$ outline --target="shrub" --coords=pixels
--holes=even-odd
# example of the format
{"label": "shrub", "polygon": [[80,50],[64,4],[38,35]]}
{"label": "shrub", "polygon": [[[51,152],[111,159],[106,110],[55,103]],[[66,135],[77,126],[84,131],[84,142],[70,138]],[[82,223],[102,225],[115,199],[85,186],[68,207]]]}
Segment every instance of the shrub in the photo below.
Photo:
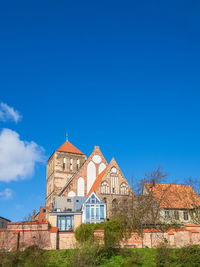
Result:
{"label": "shrub", "polygon": [[142,255],[137,251],[139,250],[133,249],[135,250],[131,249],[123,248],[125,249],[120,249],[119,251],[119,255],[120,255],[125,258],[124,262],[122,263],[126,266],[140,266],[142,263],[142,259],[143,259]]}
{"label": "shrub", "polygon": [[78,267],[93,266],[97,266],[100,264],[108,257],[107,252],[103,246],[101,246],[98,244],[96,243],[86,242],[79,247],[71,251],[71,252],[68,256],[67,266],[71,267],[75,267],[80,266]]}
{"label": "shrub", "polygon": [[169,247],[168,244],[164,243],[159,243],[161,244],[157,247],[156,262],[156,266],[161,267],[166,267],[171,266],[172,255],[172,251]]}
{"label": "shrub", "polygon": [[120,241],[125,237],[126,237],[126,230],[123,225],[119,219],[111,219],[111,220],[105,223],[104,224],[104,237],[105,247],[108,248],[113,248],[119,245]]}
{"label": "shrub", "polygon": [[80,226],[76,228],[75,233],[75,237],[77,241],[81,244],[85,243],[83,242],[88,242],[93,240],[93,235],[94,231],[98,226],[94,224],[81,224]]}
{"label": "shrub", "polygon": [[9,267],[20,266],[19,264],[20,262],[19,257],[19,253],[17,252],[9,252],[1,251],[0,254],[0,267]]}
{"label": "shrub", "polygon": [[200,266],[200,246],[198,245],[192,245],[184,247],[176,251],[177,260],[179,264],[179,266],[192,267]]}

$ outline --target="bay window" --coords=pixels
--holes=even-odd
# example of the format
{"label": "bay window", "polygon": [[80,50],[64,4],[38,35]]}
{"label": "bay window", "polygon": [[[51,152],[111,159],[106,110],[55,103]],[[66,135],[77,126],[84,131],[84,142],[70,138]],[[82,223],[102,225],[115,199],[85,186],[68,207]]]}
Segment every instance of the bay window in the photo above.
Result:
{"label": "bay window", "polygon": [[58,216],[58,222],[57,220],[58,230],[61,231],[73,231],[73,216]]}

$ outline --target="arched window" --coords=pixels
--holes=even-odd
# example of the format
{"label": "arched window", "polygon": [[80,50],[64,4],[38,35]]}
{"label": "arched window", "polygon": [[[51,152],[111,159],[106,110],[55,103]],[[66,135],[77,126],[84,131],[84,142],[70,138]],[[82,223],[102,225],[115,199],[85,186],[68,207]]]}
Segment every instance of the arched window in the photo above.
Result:
{"label": "arched window", "polygon": [[96,167],[95,165],[91,160],[87,166],[87,193],[89,192],[92,186],[93,185],[96,178]]}
{"label": "arched window", "polygon": [[109,194],[109,186],[107,182],[105,181],[101,183],[101,193],[104,194]]}
{"label": "arched window", "polygon": [[120,194],[123,195],[128,195],[128,187],[126,183],[122,183],[120,187]]}
{"label": "arched window", "polygon": [[111,173],[111,194],[119,194],[119,188],[118,175],[114,173]]}
{"label": "arched window", "polygon": [[118,203],[117,199],[113,199],[112,204],[112,208],[117,208],[118,207]]}
{"label": "arched window", "polygon": [[83,178],[81,177],[80,177],[77,182],[77,188],[78,196],[84,196],[85,190],[85,183]]}

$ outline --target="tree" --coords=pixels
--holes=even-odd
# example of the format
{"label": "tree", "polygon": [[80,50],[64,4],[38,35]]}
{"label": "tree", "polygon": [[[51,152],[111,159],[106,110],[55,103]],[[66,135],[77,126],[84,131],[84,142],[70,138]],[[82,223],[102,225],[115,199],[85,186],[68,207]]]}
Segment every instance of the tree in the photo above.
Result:
{"label": "tree", "polygon": [[155,197],[155,186],[163,181],[168,175],[168,174],[162,171],[160,167],[158,168],[148,173],[133,187],[134,195],[127,196],[127,198],[113,206],[112,213],[112,217],[119,217],[124,222],[124,226],[129,228],[135,230],[141,231],[141,228],[154,228],[165,229],[171,225],[175,226],[177,224],[171,220],[169,224],[169,218],[163,216],[163,201],[167,207],[167,194],[170,189],[171,185],[166,186],[166,188],[160,192],[159,197]]}

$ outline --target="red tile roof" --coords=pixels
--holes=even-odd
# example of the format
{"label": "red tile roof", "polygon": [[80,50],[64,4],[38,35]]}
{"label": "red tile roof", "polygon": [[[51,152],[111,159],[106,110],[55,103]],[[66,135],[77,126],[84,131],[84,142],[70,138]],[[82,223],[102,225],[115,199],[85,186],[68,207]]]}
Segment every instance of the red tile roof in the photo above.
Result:
{"label": "red tile roof", "polygon": [[84,153],[83,153],[68,141],[66,141],[63,145],[58,148],[57,151],[64,152],[66,152],[71,153],[84,155]]}
{"label": "red tile roof", "polygon": [[147,190],[152,192],[152,194],[160,208],[171,209],[192,209],[196,206],[200,206],[200,199],[193,189],[190,185],[172,184],[160,184],[158,183],[153,186],[153,184],[151,183],[145,183],[144,185]]}
{"label": "red tile roof", "polygon": [[96,190],[99,184],[105,173],[106,169],[104,169],[97,177],[88,194],[88,196],[94,191]]}

